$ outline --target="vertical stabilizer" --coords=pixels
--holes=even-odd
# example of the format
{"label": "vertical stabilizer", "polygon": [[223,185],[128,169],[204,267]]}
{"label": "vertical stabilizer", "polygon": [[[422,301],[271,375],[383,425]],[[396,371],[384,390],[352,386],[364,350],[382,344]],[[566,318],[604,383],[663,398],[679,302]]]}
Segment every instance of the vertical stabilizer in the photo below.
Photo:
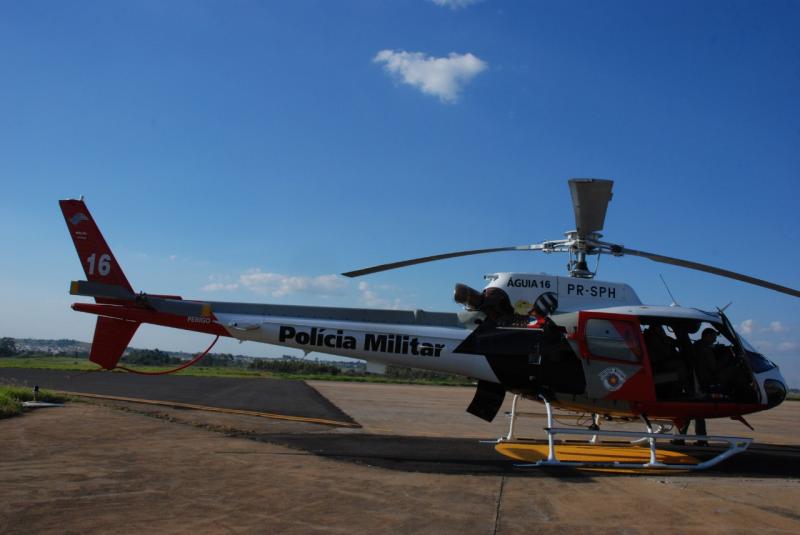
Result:
{"label": "vertical stabilizer", "polygon": [[72,200],[59,201],[67,226],[82,264],[88,281],[122,286],[132,294],[133,290],[121,268],[86,206],[83,200]]}
{"label": "vertical stabilizer", "polygon": [[114,369],[136,331],[140,323],[106,317],[98,316],[91,349],[90,360],[106,369]]}

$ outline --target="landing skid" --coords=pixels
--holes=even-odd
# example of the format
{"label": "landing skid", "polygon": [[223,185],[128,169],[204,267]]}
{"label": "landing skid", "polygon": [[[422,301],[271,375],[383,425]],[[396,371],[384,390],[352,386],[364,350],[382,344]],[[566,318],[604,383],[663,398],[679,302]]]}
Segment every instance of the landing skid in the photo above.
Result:
{"label": "landing skid", "polygon": [[[585,429],[553,427],[553,410],[549,401],[541,397],[546,409],[547,425],[544,429],[547,434],[546,457],[534,462],[521,462],[514,465],[521,468],[551,466],[604,469],[639,470],[705,470],[747,449],[752,442],[751,438],[663,433],[663,425],[654,431],[651,422],[643,416],[646,432],[624,431],[608,431],[599,429],[599,420],[594,416],[592,427]],[[657,450],[657,440],[693,440],[728,444],[728,448],[703,461],[699,461],[693,457],[669,450]],[[529,450],[538,452],[543,458],[546,450],[542,447],[536,449],[531,440],[515,439],[515,424],[518,417],[531,415],[517,411],[519,396],[514,396],[507,435],[490,442],[498,444],[498,451],[513,458],[522,459],[526,457],[507,453],[511,445],[519,445],[519,450],[524,450],[526,445],[531,445]],[[591,440],[577,444],[556,443],[556,435],[591,436]],[[612,445],[599,441],[599,437],[610,437],[627,440],[621,446],[619,442]],[[647,443],[647,447],[634,445],[643,442]],[[617,457],[624,460],[609,460]],[[561,450],[561,460],[557,450]]]}

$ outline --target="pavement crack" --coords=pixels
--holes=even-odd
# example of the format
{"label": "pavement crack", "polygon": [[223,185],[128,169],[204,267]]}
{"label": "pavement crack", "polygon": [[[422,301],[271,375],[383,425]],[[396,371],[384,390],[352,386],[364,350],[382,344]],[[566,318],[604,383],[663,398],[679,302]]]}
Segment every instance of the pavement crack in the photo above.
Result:
{"label": "pavement crack", "polygon": [[496,535],[498,531],[500,523],[500,513],[504,488],[506,480],[506,476],[501,476],[499,489],[498,496],[496,504],[494,523],[492,535]]}
{"label": "pavement crack", "polygon": [[800,520],[800,514],[795,512],[778,506],[770,505],[761,505],[744,500],[722,495],[704,489],[698,491],[700,492],[729,503],[754,508],[761,511],[777,515],[795,521]]}

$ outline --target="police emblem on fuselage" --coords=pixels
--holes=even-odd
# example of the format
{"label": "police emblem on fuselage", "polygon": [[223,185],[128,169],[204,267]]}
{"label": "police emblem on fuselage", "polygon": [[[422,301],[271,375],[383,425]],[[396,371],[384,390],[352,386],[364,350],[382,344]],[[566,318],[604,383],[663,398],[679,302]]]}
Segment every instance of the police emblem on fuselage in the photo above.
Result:
{"label": "police emblem on fuselage", "polygon": [[615,391],[622,387],[626,379],[625,373],[621,370],[615,367],[611,367],[605,369],[598,374],[604,387],[609,391]]}

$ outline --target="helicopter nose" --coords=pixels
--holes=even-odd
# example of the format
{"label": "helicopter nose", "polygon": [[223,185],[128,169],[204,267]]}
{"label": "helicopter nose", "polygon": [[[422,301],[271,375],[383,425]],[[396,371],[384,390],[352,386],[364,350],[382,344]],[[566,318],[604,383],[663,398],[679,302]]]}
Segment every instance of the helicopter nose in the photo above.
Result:
{"label": "helicopter nose", "polygon": [[785,383],[781,380],[771,378],[765,380],[763,384],[767,399],[767,405],[771,408],[780,404],[786,399],[787,389]]}

